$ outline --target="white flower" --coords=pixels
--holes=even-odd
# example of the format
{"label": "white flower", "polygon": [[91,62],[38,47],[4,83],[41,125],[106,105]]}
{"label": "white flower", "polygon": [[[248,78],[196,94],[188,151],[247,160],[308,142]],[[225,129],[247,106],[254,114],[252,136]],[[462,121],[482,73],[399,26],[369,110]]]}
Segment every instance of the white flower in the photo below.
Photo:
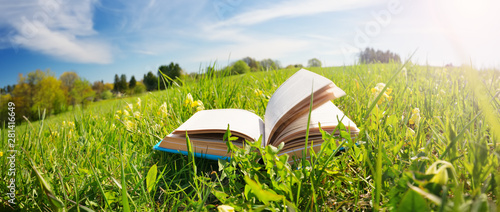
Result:
{"label": "white flower", "polygon": [[134,117],[138,119],[139,119],[141,115],[139,111],[135,111],[137,112],[134,112]]}
{"label": "white flower", "polygon": [[141,100],[139,97],[138,100],[136,104],[138,107],[139,108],[141,108]]}
{"label": "white flower", "polygon": [[127,130],[131,130],[135,128],[135,123],[129,120],[128,120],[124,122],[125,126],[127,129]]}
{"label": "white flower", "polygon": [[160,107],[158,113],[158,115],[168,115],[167,105],[165,101]]}
{"label": "white flower", "polygon": [[132,111],[133,109],[133,104],[131,104],[127,103],[127,106],[126,106],[129,111]]}

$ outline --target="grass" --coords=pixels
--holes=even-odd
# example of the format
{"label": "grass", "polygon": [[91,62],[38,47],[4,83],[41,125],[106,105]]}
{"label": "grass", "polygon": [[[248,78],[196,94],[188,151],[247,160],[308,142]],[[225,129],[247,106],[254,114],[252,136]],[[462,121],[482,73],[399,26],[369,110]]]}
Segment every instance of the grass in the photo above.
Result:
{"label": "grass", "polygon": [[[281,147],[259,147],[258,142],[247,145],[242,149],[229,145],[234,155],[231,161],[214,161],[151,150],[156,143],[190,117],[200,105],[184,105],[189,92],[194,101],[201,100],[204,109],[239,108],[251,111],[263,117],[268,99],[279,86],[298,69],[282,70],[225,77],[206,76],[181,86],[175,86],[165,91],[147,93],[141,96],[97,102],[86,108],[16,126],[16,205],[12,208],[4,191],[0,200],[0,210],[16,209],[23,211],[140,211],[215,210],[220,205],[229,205],[238,210],[286,210],[307,211],[344,210],[481,211],[500,209],[498,179],[500,179],[499,154],[500,129],[499,104],[500,75],[498,71],[476,71],[466,67],[450,68],[393,64],[374,64],[311,69],[335,82],[348,95],[333,102],[362,129],[359,136],[349,143],[350,136],[336,137],[324,132],[324,143],[320,152],[311,153],[313,159],[287,164],[287,156],[276,156]],[[7,169],[0,170],[0,187],[7,188],[10,178]],[[7,154],[7,130],[1,132],[0,150]],[[8,160],[5,154],[0,160],[1,167],[7,167]],[[347,151],[335,157],[341,146],[347,147]],[[374,89],[378,83],[386,83],[382,90]],[[354,141],[363,145],[353,146]],[[254,162],[262,157],[262,163]],[[341,125],[338,130],[345,131]]]}

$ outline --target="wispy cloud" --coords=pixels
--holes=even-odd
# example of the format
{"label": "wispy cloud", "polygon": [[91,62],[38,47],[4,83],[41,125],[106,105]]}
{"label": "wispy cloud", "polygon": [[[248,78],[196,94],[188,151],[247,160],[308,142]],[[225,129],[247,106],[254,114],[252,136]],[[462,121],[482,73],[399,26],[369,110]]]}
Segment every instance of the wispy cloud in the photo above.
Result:
{"label": "wispy cloud", "polygon": [[279,18],[295,17],[318,14],[326,12],[341,11],[364,7],[380,3],[380,1],[357,0],[349,1],[314,0],[308,1],[295,0],[291,1],[286,1],[278,3],[272,5],[268,5],[264,8],[260,8],[243,13],[226,20],[215,25],[217,27],[235,25],[252,25],[268,21]]}
{"label": "wispy cloud", "polygon": [[[24,48],[60,59],[66,61],[82,63],[111,63],[112,57],[110,46],[103,41],[96,38],[97,33],[93,28],[93,8],[96,0],[84,0],[76,2],[72,2],[63,0],[50,0],[46,1],[28,0],[24,0],[15,4],[10,1],[2,1],[0,11],[0,25],[11,30],[0,46],[4,48],[11,47],[15,50],[18,48]],[[9,45],[4,43],[9,41]]]}
{"label": "wispy cloud", "polygon": [[250,39],[246,41],[233,44],[222,45],[214,49],[204,49],[191,57],[190,60],[194,62],[197,61],[213,61],[215,60],[224,61],[230,57],[229,59],[240,59],[248,56],[255,57],[259,60],[267,58],[271,58],[278,59],[286,56],[291,53],[302,50],[310,46],[310,42],[303,40],[283,38],[273,37],[275,38],[267,38],[262,40]]}

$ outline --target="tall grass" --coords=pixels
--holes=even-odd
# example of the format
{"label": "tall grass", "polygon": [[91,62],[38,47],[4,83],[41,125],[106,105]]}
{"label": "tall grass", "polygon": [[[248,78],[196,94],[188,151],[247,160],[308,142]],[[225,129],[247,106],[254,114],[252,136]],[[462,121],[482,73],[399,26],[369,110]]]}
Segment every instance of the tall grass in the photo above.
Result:
{"label": "tall grass", "polygon": [[[341,137],[336,137],[324,131],[323,137],[325,141],[320,152],[311,153],[313,159],[287,163],[287,156],[277,156],[280,147],[259,147],[258,143],[249,143],[242,149],[232,146],[233,161],[214,161],[151,150],[156,143],[194,114],[200,105],[184,104],[190,93],[194,101],[201,100],[204,109],[231,108],[243,108],[263,117],[267,102],[276,89],[297,70],[281,70],[233,76],[204,75],[200,79],[171,87],[167,90],[147,93],[141,96],[95,103],[86,108],[24,124],[16,128],[16,148],[19,152],[16,157],[16,209],[24,211],[61,211],[65,210],[128,211],[214,210],[219,205],[229,205],[239,210],[294,210],[298,211],[349,210],[441,210],[469,210],[484,211],[499,208],[499,135],[499,103],[500,75],[498,71],[477,71],[467,67],[451,68],[394,64],[373,64],[326,68],[312,68],[313,71],[329,78],[346,91],[347,95],[333,102],[362,129],[358,137],[352,141],[340,125]],[[0,172],[0,187],[5,189],[10,178],[4,168]],[[1,133],[0,151],[7,152],[7,135],[4,129]],[[379,99],[373,89],[379,83],[387,83]],[[2,194],[0,209],[11,209],[6,195]],[[1,167],[7,167],[8,161],[4,155],[0,160]],[[390,98],[381,97],[391,88]],[[348,147],[344,153],[339,153],[340,147]]]}

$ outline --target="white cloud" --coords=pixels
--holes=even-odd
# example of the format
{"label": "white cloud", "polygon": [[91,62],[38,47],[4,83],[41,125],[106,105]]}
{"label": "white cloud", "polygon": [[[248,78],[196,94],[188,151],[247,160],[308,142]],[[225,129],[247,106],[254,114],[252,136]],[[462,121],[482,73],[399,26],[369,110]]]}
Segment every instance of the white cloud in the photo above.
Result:
{"label": "white cloud", "polygon": [[[1,47],[23,48],[38,52],[67,61],[82,63],[110,63],[112,59],[110,47],[106,43],[95,38],[97,34],[93,27],[93,8],[96,1],[92,0],[87,0],[72,2],[61,0],[49,0],[45,1],[29,0],[25,0],[14,3],[11,1],[2,1],[0,9],[0,26],[6,26],[12,30],[8,37],[2,40]],[[9,45],[4,43],[9,41]]]}
{"label": "white cloud", "polygon": [[230,56],[230,60],[239,59],[248,56],[254,57],[258,60],[268,58],[279,59],[283,58],[287,63],[286,58],[312,57],[316,55],[321,55],[327,57],[332,55],[339,55],[341,51],[333,52],[327,48],[334,48],[334,46],[324,44],[336,43],[339,39],[319,34],[305,34],[301,32],[286,36],[272,32],[258,31],[253,30],[250,26],[257,25],[264,25],[273,20],[283,18],[293,18],[318,14],[320,13],[344,11],[380,4],[380,1],[357,0],[353,1],[334,1],[318,0],[308,1],[294,0],[264,5],[264,4],[219,22],[207,24],[201,28],[202,33],[192,33],[198,39],[221,44],[209,49],[199,52],[190,59],[193,61],[211,61],[215,60],[224,61]]}

